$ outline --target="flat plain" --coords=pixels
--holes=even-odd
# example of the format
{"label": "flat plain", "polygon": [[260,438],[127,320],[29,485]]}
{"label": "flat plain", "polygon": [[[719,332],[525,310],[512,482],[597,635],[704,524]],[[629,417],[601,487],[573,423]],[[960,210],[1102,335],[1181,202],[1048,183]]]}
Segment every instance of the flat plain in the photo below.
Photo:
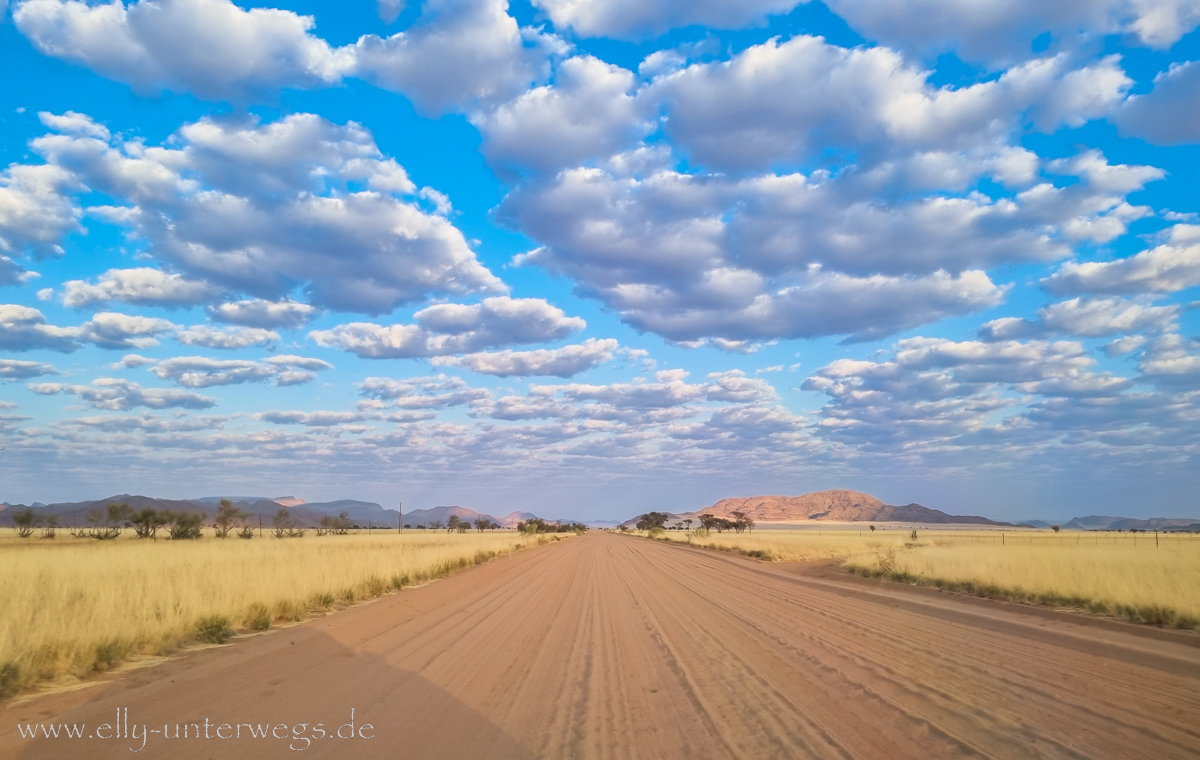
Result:
{"label": "flat plain", "polygon": [[[0,758],[129,757],[129,740],[21,738],[15,726],[51,721],[96,724],[127,707],[130,722],[152,726],[211,718],[215,722],[341,723],[351,706],[374,733],[351,748],[338,740],[314,743],[299,754],[318,757],[393,758],[1193,758],[1200,754],[1200,641],[1193,632],[1165,630],[833,574],[825,578],[743,557],[627,536],[593,533],[504,557],[431,584],[234,644],[200,651],[92,687],[13,703],[0,710]],[[152,738],[137,757],[236,758],[295,757],[286,740],[254,739],[169,740]]]}

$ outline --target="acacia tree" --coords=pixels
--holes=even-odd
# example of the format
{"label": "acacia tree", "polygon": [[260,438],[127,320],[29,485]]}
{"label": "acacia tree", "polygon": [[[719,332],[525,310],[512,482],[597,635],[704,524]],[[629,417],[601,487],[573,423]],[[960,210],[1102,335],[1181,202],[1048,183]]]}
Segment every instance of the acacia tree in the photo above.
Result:
{"label": "acacia tree", "polygon": [[458,530],[458,529],[463,520],[457,515],[450,515],[448,519],[446,528],[448,533]]}
{"label": "acacia tree", "polygon": [[231,500],[224,498],[220,500],[214,521],[215,536],[219,538],[227,538],[234,526],[235,522],[245,516],[244,512],[233,504]]}
{"label": "acacia tree", "polygon": [[39,521],[38,517],[31,507],[30,508],[14,514],[13,519],[13,524],[16,530],[18,538],[29,538],[32,534]]}
{"label": "acacia tree", "polygon": [[130,521],[133,527],[135,534],[138,538],[147,538],[156,539],[156,533],[168,523],[166,513],[161,513],[153,509],[147,508],[134,513],[130,517]]}
{"label": "acacia tree", "polygon": [[644,514],[640,516],[635,526],[639,530],[647,531],[656,528],[664,528],[666,523],[671,518],[668,513],[652,511]]}
{"label": "acacia tree", "polygon": [[77,537],[85,537],[100,540],[111,540],[120,536],[133,513],[129,505],[124,503],[107,504],[105,509],[96,508],[87,512],[86,519],[89,524],[87,528],[71,531]]}

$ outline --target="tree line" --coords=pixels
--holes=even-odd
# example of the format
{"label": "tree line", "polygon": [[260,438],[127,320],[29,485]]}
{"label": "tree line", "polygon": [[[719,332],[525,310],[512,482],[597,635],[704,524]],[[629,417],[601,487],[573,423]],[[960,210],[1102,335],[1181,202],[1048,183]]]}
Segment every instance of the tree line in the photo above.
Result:
{"label": "tree line", "polygon": [[[719,533],[730,529],[738,534],[748,530],[752,531],[756,522],[743,511],[733,511],[730,518],[707,514],[702,514],[698,517],[700,525],[698,530],[706,532],[715,530]],[[635,525],[636,530],[649,531],[659,529],[667,529],[667,523],[671,518],[670,514],[662,512],[652,511],[639,516]],[[681,521],[670,529],[677,529],[690,530],[694,520],[689,518]]]}

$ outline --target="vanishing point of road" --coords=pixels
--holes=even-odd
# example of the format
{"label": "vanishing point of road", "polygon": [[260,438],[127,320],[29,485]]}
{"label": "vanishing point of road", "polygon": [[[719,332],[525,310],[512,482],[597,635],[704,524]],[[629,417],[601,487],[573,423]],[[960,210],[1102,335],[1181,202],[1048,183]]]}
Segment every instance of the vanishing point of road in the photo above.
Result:
{"label": "vanishing point of road", "polygon": [[[839,573],[813,574],[724,554],[612,534],[594,533],[505,557],[431,584],[277,631],[198,651],[82,689],[43,696],[0,708],[0,758],[360,758],[472,760],[478,758],[869,758],[1200,758],[1200,640],[1183,634],[841,577]],[[140,753],[133,739],[23,739],[17,722],[112,724],[121,709],[135,728],[200,722],[287,725],[344,724],[351,708],[363,739],[315,739],[296,751],[283,739],[231,738],[167,739],[151,734]]]}

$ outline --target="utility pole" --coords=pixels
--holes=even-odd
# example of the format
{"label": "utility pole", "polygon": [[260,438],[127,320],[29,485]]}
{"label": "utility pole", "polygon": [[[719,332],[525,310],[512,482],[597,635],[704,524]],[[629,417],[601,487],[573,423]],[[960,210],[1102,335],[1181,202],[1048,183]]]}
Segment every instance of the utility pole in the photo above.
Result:
{"label": "utility pole", "polygon": [[402,502],[398,502],[398,514],[399,532],[402,536],[403,532],[403,521]]}

